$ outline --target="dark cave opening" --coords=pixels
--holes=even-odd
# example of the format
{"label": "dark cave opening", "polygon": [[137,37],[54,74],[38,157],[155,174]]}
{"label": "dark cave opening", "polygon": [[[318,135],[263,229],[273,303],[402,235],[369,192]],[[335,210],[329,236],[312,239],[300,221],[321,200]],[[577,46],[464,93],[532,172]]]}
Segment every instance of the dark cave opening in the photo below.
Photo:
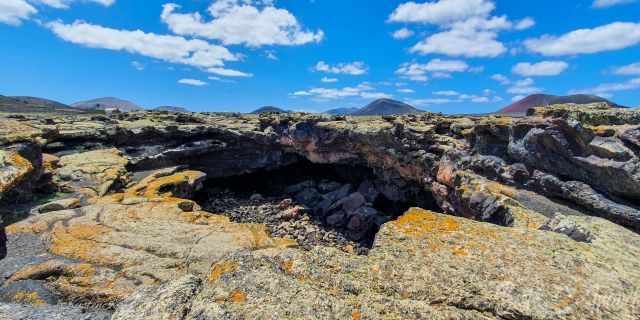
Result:
{"label": "dark cave opening", "polygon": [[334,246],[349,252],[365,254],[372,245],[381,225],[398,217],[411,207],[419,207],[436,211],[441,211],[431,193],[415,182],[406,180],[393,175],[385,177],[382,173],[363,165],[341,164],[315,164],[303,158],[292,164],[274,170],[261,170],[250,173],[225,177],[208,179],[196,198],[206,211],[228,215],[234,222],[266,224],[272,235],[295,239],[304,248],[310,248],[316,245]]}

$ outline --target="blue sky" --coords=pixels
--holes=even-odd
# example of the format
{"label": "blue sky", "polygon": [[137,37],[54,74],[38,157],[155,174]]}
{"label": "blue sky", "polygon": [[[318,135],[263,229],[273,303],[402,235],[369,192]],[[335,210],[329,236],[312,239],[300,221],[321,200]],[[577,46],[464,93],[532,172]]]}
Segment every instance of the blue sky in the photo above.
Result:
{"label": "blue sky", "polygon": [[531,1],[484,0],[381,1],[361,0],[193,0],[189,1],[165,0],[1,0],[0,5],[0,65],[0,94],[40,96],[68,103],[104,96],[117,96],[147,107],[166,105],[184,106],[194,111],[249,111],[268,104],[299,111],[321,111],[338,107],[360,107],[378,97],[389,97],[416,105],[421,109],[449,113],[477,113],[494,111],[525,95],[537,92],[561,95],[586,92],[601,95],[623,105],[640,106],[640,1],[629,0]]}

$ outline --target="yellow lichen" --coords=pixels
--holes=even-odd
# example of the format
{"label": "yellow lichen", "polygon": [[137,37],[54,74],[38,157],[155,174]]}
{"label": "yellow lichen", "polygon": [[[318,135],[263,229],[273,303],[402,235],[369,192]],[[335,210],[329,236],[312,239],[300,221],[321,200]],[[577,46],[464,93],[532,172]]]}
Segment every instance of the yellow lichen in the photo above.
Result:
{"label": "yellow lichen", "polygon": [[51,244],[49,250],[52,253],[61,256],[86,261],[100,265],[107,266],[121,266],[121,262],[117,257],[106,254],[107,250],[103,250],[109,245],[107,245],[95,240],[100,236],[111,231],[109,228],[99,225],[94,225],[77,224],[66,227],[57,224],[51,232]]}
{"label": "yellow lichen", "polygon": [[281,263],[282,270],[283,269],[286,273],[290,274],[293,274],[293,268],[294,262],[291,260],[286,260]]}
{"label": "yellow lichen", "polygon": [[210,282],[214,282],[218,280],[221,276],[228,273],[235,272],[239,266],[237,262],[233,261],[224,261],[213,265],[209,274],[208,279]]}
{"label": "yellow lichen", "polygon": [[16,303],[32,305],[36,306],[38,305],[42,305],[46,304],[46,302],[40,298],[37,292],[18,291],[14,296],[14,300]]}
{"label": "yellow lichen", "polygon": [[458,231],[460,228],[460,223],[451,217],[439,216],[426,210],[418,208],[412,208],[397,220],[394,223],[398,230],[406,235],[416,237],[422,237],[432,233],[448,233]]}
{"label": "yellow lichen", "polygon": [[241,304],[246,302],[247,300],[247,295],[239,289],[236,289],[230,293],[228,300],[233,303],[237,303]]}

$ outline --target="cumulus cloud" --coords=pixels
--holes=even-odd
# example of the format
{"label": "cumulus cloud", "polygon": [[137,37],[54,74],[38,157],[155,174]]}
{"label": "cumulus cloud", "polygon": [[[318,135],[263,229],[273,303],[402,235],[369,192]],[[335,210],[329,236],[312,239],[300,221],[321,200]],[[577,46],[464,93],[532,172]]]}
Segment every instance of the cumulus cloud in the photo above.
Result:
{"label": "cumulus cloud", "polygon": [[271,0],[216,0],[210,5],[208,12],[212,18],[209,22],[197,12],[193,13],[178,13],[179,5],[171,3],[165,4],[161,15],[161,20],[166,23],[171,31],[177,34],[220,40],[223,44],[230,45],[242,44],[251,47],[258,47],[268,45],[283,45],[292,46],[322,41],[324,34],[322,30],[312,31],[303,28],[295,16],[285,9],[276,8]]}
{"label": "cumulus cloud", "polygon": [[[69,8],[69,7],[73,1],[74,2],[78,0],[35,0],[33,1],[37,2],[50,6],[54,8],[63,9]],[[115,0],[84,0],[86,1],[96,3],[107,7],[113,5],[115,2]]]}
{"label": "cumulus cloud", "polygon": [[415,81],[427,81],[429,78],[429,74],[435,77],[443,78],[450,77],[450,73],[460,72],[464,72],[470,69],[469,65],[465,62],[461,60],[449,60],[433,59],[426,64],[422,64],[413,62],[409,63],[403,63],[395,73],[403,78]]}
{"label": "cumulus cloud", "polygon": [[314,70],[316,71],[335,74],[360,75],[365,75],[368,71],[368,67],[365,63],[361,61],[357,61],[349,63],[341,63],[334,65],[329,65],[324,61],[320,61],[315,65]]}
{"label": "cumulus cloud", "polygon": [[632,3],[637,1],[635,0],[594,0],[593,4],[591,5],[595,8],[606,8],[618,5],[627,4]]}
{"label": "cumulus cloud", "polygon": [[297,91],[290,94],[291,96],[298,97],[302,97],[311,96],[322,99],[330,99],[332,100],[346,98],[354,98],[352,97],[367,99],[389,98],[393,96],[390,94],[375,91],[375,88],[366,82],[354,87],[332,88],[314,88],[307,90]]}
{"label": "cumulus cloud", "polygon": [[402,93],[409,94],[414,93],[416,92],[412,89],[408,88],[400,88],[402,89],[398,89],[397,92]]}
{"label": "cumulus cloud", "polygon": [[206,69],[207,72],[227,77],[251,77],[254,75],[253,74],[231,69],[222,68],[216,67],[212,67]]}
{"label": "cumulus cloud", "polygon": [[137,70],[140,71],[144,70],[145,68],[144,64],[143,64],[138,61],[132,61],[131,64],[132,67]]}
{"label": "cumulus cloud", "polygon": [[640,75],[640,61],[639,63],[635,63],[614,69],[614,74],[621,75]]}
{"label": "cumulus cloud", "polygon": [[501,74],[495,74],[491,76],[491,79],[498,82],[503,85],[507,85],[511,83],[510,79],[505,76]]}
{"label": "cumulus cloud", "polygon": [[486,16],[496,8],[492,1],[484,0],[440,0],[442,1],[420,3],[410,2],[404,3],[398,6],[390,16],[388,20],[392,22],[415,23],[426,23],[438,25],[449,24],[455,22],[465,20],[474,17],[482,17]]}
{"label": "cumulus cloud", "polygon": [[92,48],[98,48],[133,53],[173,63],[183,64],[203,68],[210,68],[215,71],[222,70],[225,61],[237,61],[239,58],[224,47],[196,39],[188,39],[178,36],[147,33],[140,30],[122,30],[109,28],[80,21],[76,21],[71,24],[65,24],[57,21],[46,24],[57,36],[68,42]]}
{"label": "cumulus cloud", "polygon": [[529,39],[524,42],[526,48],[533,52],[539,53],[546,56],[559,56],[583,54],[589,54],[622,49],[636,45],[640,43],[640,23],[636,23],[614,22],[609,24],[590,29],[583,29],[575,30],[560,36],[547,35],[537,38]]}
{"label": "cumulus cloud", "polygon": [[411,30],[407,28],[403,28],[396,31],[392,34],[393,38],[398,39],[406,39],[412,36],[413,36],[414,32]]}
{"label": "cumulus cloud", "polygon": [[208,84],[209,83],[200,80],[194,79],[184,78],[186,79],[182,79],[178,80],[178,83],[186,85],[195,86],[204,86]]}
{"label": "cumulus cloud", "polygon": [[489,90],[484,90],[482,95],[461,93],[453,90],[442,90],[440,91],[431,92],[435,97],[423,99],[418,99],[410,100],[412,104],[424,107],[432,105],[438,105],[454,103],[480,103],[499,102],[503,100],[500,96],[492,96],[493,92]]}
{"label": "cumulus cloud", "polygon": [[515,29],[520,30],[529,28],[536,23],[532,18],[526,18],[514,24],[505,16],[490,16],[496,7],[493,0],[440,0],[422,3],[409,2],[399,5],[390,16],[388,20],[392,22],[431,24],[439,27],[441,31],[430,35],[412,47],[411,52],[422,54],[442,54],[450,56],[479,57],[495,57],[507,51],[503,43],[497,40],[498,33],[503,30]]}
{"label": "cumulus cloud", "polygon": [[527,97],[523,95],[515,95],[517,96],[513,96],[511,100],[512,102],[516,102],[521,100]]}
{"label": "cumulus cloud", "polygon": [[543,76],[553,76],[558,75],[565,71],[569,66],[566,62],[560,61],[542,61],[542,62],[531,64],[533,63],[519,63],[515,65],[512,69],[512,73],[526,77]]}
{"label": "cumulus cloud", "polygon": [[527,17],[523,19],[519,21],[518,21],[514,27],[517,30],[523,30],[528,29],[534,26],[535,26],[536,23],[534,19],[530,17]]}
{"label": "cumulus cloud", "polygon": [[321,80],[321,82],[326,83],[334,83],[340,81],[336,78],[323,77]]}
{"label": "cumulus cloud", "polygon": [[635,78],[624,82],[614,83],[607,83],[601,84],[595,87],[586,89],[578,90],[574,90],[570,91],[570,94],[577,94],[581,93],[588,94],[597,94],[603,96],[608,95],[612,92],[621,91],[626,91],[640,89],[640,78]]}
{"label": "cumulus cloud", "polygon": [[459,96],[460,94],[459,92],[451,90],[444,90],[442,91],[437,91],[433,92],[434,95],[447,96]]}
{"label": "cumulus cloud", "polygon": [[544,91],[542,89],[534,86],[535,81],[530,78],[528,78],[514,82],[512,86],[506,90],[508,93],[518,95],[527,95]]}
{"label": "cumulus cloud", "polygon": [[478,57],[494,57],[498,56],[506,51],[506,47],[500,42],[496,40],[497,36],[496,32],[482,31],[468,31],[453,29],[453,30],[437,33],[427,38],[413,46],[409,51],[425,55],[428,54],[441,54],[451,56]]}
{"label": "cumulus cloud", "polygon": [[20,25],[22,21],[28,19],[32,15],[37,13],[37,10],[31,5],[24,0],[2,0],[0,3],[0,23],[16,26]]}

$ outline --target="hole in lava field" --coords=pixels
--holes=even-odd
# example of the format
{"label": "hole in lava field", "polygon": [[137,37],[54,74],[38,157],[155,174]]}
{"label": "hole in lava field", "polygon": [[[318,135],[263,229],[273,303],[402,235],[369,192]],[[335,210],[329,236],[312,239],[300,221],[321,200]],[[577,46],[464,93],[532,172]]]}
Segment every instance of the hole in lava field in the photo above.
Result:
{"label": "hole in lava field", "polygon": [[316,245],[331,246],[353,253],[366,254],[373,243],[376,234],[383,223],[395,219],[411,207],[416,206],[437,211],[441,211],[431,194],[417,184],[399,179],[383,179],[370,168],[363,166],[328,164],[314,164],[304,159],[291,165],[273,170],[264,170],[251,173],[207,180],[204,187],[195,199],[205,210],[229,216],[234,222],[249,223],[261,223],[267,225],[272,235],[294,239],[304,248],[308,249]]}

